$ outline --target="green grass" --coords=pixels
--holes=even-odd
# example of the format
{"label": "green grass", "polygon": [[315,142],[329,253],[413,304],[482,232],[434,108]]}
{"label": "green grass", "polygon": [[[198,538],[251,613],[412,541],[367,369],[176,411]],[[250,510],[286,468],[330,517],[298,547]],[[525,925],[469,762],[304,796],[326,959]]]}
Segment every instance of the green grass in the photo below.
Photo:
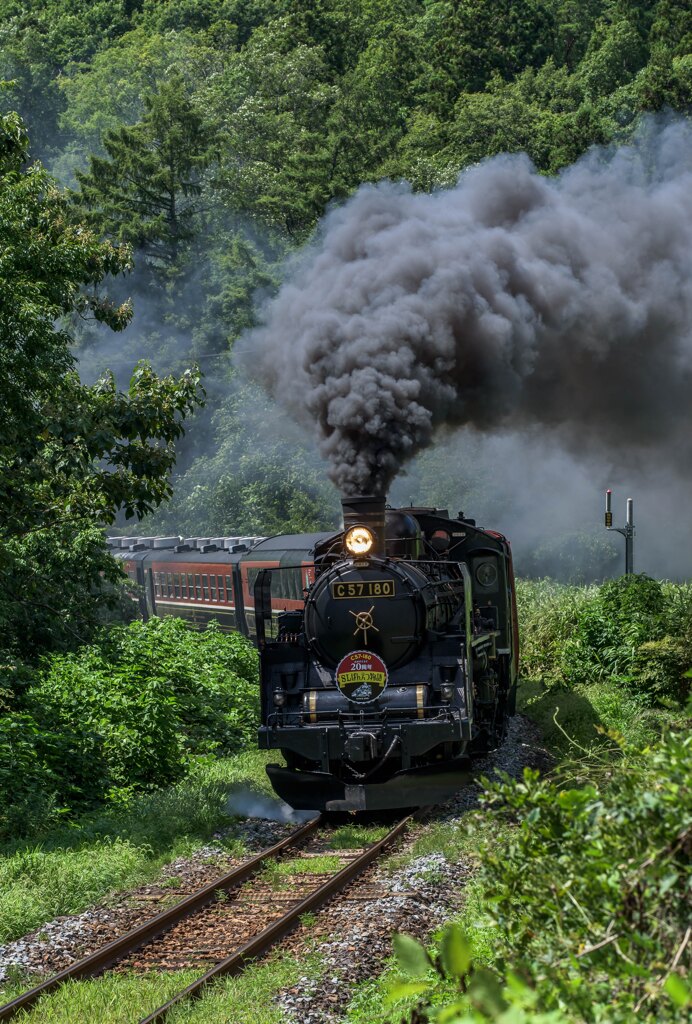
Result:
{"label": "green grass", "polygon": [[[684,700],[672,699],[680,673],[686,666],[685,650],[692,665],[692,648],[684,639],[692,635],[692,584],[661,583],[630,577],[628,586],[621,580],[604,588],[567,586],[549,580],[517,582],[521,642],[520,649],[521,679],[517,707],[540,725],[545,745],[559,756],[572,756],[580,747],[591,748],[609,743],[606,731],[615,730],[631,745],[642,747],[656,740],[664,728],[681,724],[685,720]],[[657,637],[655,644],[645,642]],[[681,644],[682,654],[674,645]]]}
{"label": "green grass", "polygon": [[[41,1000],[33,1010],[21,1014],[15,1019],[24,1024],[132,1024],[163,1003],[198,977],[199,971],[191,971],[137,975],[109,974],[94,980],[71,982]],[[315,954],[299,960],[287,955],[275,955],[266,961],[250,965],[239,977],[219,979],[199,1001],[181,1005],[166,1018],[172,1024],[281,1024],[286,1020],[272,999],[279,990],[296,985],[305,974],[317,975],[321,969],[320,957]],[[7,999],[20,993],[24,987],[20,985],[4,994]]]}
{"label": "green grass", "polygon": [[288,887],[291,878],[300,875],[335,873],[343,866],[343,861],[336,855],[325,854],[308,858],[294,858],[278,861],[271,861],[263,866],[261,874],[264,881],[273,888],[282,889]]}
{"label": "green grass", "polygon": [[585,685],[565,686],[547,686],[539,679],[522,679],[518,688],[517,711],[526,715],[540,726],[544,746],[559,757],[572,757],[582,748],[588,749],[606,746],[610,743],[607,732],[612,730],[624,736],[629,746],[642,747],[656,740],[665,728],[683,724],[687,712],[682,708],[650,707],[644,697],[626,690],[617,682],[602,682]]}
{"label": "green grass", "polygon": [[[25,841],[0,845],[0,941],[8,941],[22,935],[59,915],[78,913],[112,892],[137,886],[153,878],[163,865],[200,847],[216,829],[232,822],[225,805],[229,786],[241,783],[269,793],[264,767],[268,755],[252,751],[237,756],[200,765],[191,777],[172,787],[136,798],[127,809],[107,810],[44,836],[39,846]],[[242,844],[231,841],[225,844],[230,853],[242,853]]]}
{"label": "green grass", "polygon": [[333,849],[356,849],[369,846],[383,838],[390,830],[388,826],[362,826],[348,824],[336,829],[329,842],[329,847]]}
{"label": "green grass", "polygon": [[326,854],[307,858],[294,858],[276,862],[277,874],[284,877],[305,874],[319,874],[337,871],[343,864],[342,859],[335,855]]}

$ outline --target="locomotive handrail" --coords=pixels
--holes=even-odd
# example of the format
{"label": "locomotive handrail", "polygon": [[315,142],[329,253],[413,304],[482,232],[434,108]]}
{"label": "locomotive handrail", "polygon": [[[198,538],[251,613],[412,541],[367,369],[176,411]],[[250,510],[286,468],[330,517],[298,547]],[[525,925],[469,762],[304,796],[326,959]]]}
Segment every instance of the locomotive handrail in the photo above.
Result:
{"label": "locomotive handrail", "polygon": [[[336,713],[327,709],[317,709],[309,713],[316,721],[326,718],[334,718],[335,714],[339,724],[348,725],[356,725],[362,722],[369,724],[375,721],[385,723],[388,717],[409,713],[417,715],[421,709],[416,706],[405,706],[394,709],[387,708],[376,711],[369,711],[349,712],[339,709]],[[438,719],[454,720],[458,715],[459,709],[448,705],[433,704],[424,706],[425,719],[434,717]],[[288,717],[298,723],[302,722],[306,712],[296,709],[283,718],[279,711],[271,712],[267,717],[268,725],[281,722],[285,723]],[[367,723],[363,717],[367,715]]]}
{"label": "locomotive handrail", "polygon": [[254,600],[256,643],[260,650],[266,645],[266,631],[265,627],[266,611],[268,606],[270,620],[272,615],[271,602],[271,568],[263,568],[258,571],[253,590]]}

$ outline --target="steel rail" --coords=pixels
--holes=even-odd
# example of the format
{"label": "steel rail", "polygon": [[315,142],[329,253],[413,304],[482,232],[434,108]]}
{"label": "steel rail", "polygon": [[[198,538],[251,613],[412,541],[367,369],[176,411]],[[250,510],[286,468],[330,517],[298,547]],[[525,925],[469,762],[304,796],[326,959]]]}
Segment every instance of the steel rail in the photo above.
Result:
{"label": "steel rail", "polygon": [[342,889],[368,866],[380,856],[382,852],[404,832],[415,816],[409,815],[401,821],[383,838],[350,863],[289,911],[239,948],[230,955],[146,1017],[140,1020],[138,1024],[157,1024],[165,1019],[171,1009],[184,1001],[198,998],[204,994],[204,989],[216,978],[240,973],[249,961],[259,956],[293,929],[303,914],[317,909]]}
{"label": "steel rail", "polygon": [[0,1007],[0,1021],[9,1020],[22,1010],[28,1009],[36,1003],[40,997],[54,990],[68,980],[95,976],[135,950],[216,899],[216,894],[234,888],[249,878],[265,862],[300,842],[324,822],[321,816],[310,821],[284,839],[258,854],[248,861],[193,893],[178,903],[113,940],[105,946],[44,981]]}

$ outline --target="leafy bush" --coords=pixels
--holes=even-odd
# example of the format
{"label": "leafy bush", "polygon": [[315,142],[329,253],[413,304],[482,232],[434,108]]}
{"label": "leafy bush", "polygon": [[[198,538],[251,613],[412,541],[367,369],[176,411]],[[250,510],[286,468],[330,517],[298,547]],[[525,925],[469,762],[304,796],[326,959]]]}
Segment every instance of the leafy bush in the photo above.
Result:
{"label": "leafy bush", "polygon": [[591,600],[578,612],[575,632],[565,643],[562,659],[563,673],[572,682],[584,682],[614,677],[633,690],[649,694],[652,700],[663,698],[682,699],[688,690],[683,673],[692,665],[692,617],[680,622],[679,608],[672,606],[662,584],[643,575],[629,575],[604,583]]}
{"label": "leafy bush", "polygon": [[541,679],[549,685],[566,684],[571,687],[613,681],[650,705],[671,700],[682,703],[690,690],[685,674],[692,664],[692,586],[658,582],[643,575],[630,575],[595,586],[580,588],[563,586],[547,580],[536,583],[521,581],[517,586],[522,642],[522,667],[525,675]]}
{"label": "leafy bush", "polygon": [[531,678],[539,678],[550,684],[563,680],[561,668],[562,651],[565,643],[576,631],[580,611],[597,593],[597,587],[577,587],[564,585],[548,579],[537,581],[517,580],[516,592],[520,625],[520,654],[522,675]]}
{"label": "leafy bush", "polygon": [[540,987],[547,1009],[557,1005],[574,1011],[587,1021],[647,1020],[676,1020],[675,1003],[661,995],[669,977],[677,972],[689,938],[689,893],[692,886],[692,788],[692,736],[670,733],[653,749],[625,758],[601,787],[561,788],[559,779],[541,780],[536,772],[526,770],[522,781],[505,780],[489,787],[487,803],[500,816],[518,824],[506,842],[486,851],[481,872],[507,951],[522,962],[527,975]]}
{"label": "leafy bush", "polygon": [[253,740],[258,717],[257,654],[240,634],[223,634],[214,623],[202,632],[192,632],[181,619],[167,618],[105,629],[98,642],[71,654],[46,657],[33,684],[25,693],[23,714],[10,714],[0,720],[0,782],[7,780],[0,803],[0,834],[14,828],[30,832],[30,822],[23,820],[27,807],[43,808],[44,818],[105,800],[124,801],[134,791],[162,785],[182,777],[194,755],[235,752]]}
{"label": "leafy bush", "polygon": [[[433,1021],[443,1024],[544,1024],[570,1024],[570,1019],[559,1010],[543,1011],[540,1007],[540,998],[534,989],[511,971],[507,980],[493,971],[476,964],[473,947],[459,925],[452,923],[446,927],[441,937],[439,954],[433,958],[418,941],[405,934],[394,935],[394,945],[397,963],[407,980],[396,981],[390,988],[389,1001],[394,1002],[413,996],[422,996],[409,1018],[410,1024],[426,1024]],[[427,1005],[433,986],[449,993],[441,1006]]]}
{"label": "leafy bush", "polygon": [[[474,951],[456,924],[446,928],[435,959],[410,937],[399,936],[394,943],[399,965],[412,980],[394,987],[392,998],[419,996],[422,1000],[409,1019],[416,1024],[432,1021],[462,1024],[490,1021],[515,1024],[530,1022],[617,1024],[633,1021],[672,1022],[682,1020],[684,1008],[692,1006],[692,989],[686,980],[690,952],[689,895],[692,885],[692,736],[682,732],[667,734],[656,748],[637,754],[625,750],[619,763],[609,762],[603,783],[571,787],[557,778],[541,780],[536,772],[526,769],[522,780],[503,779],[487,788],[485,817],[490,810],[496,823],[507,822],[514,827],[495,829],[483,852],[478,874],[484,901],[496,923],[495,971],[473,966]],[[574,767],[566,764],[562,776],[568,778]]]}
{"label": "leafy bush", "polygon": [[26,832],[52,818],[55,808],[54,791],[59,787],[59,781],[42,758],[40,752],[40,728],[30,715],[11,713],[0,716],[0,834],[14,834]]}

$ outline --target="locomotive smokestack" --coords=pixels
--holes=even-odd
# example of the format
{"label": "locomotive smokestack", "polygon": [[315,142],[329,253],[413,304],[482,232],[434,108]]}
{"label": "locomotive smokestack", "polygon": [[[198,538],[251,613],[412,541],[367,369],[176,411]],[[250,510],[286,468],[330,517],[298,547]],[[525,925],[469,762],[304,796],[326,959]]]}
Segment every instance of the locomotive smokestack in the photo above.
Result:
{"label": "locomotive smokestack", "polygon": [[377,557],[384,557],[385,549],[385,508],[386,500],[385,496],[363,495],[342,497],[342,503],[344,526],[345,531],[356,526],[364,526],[372,533],[374,540],[372,548],[367,554]]}

